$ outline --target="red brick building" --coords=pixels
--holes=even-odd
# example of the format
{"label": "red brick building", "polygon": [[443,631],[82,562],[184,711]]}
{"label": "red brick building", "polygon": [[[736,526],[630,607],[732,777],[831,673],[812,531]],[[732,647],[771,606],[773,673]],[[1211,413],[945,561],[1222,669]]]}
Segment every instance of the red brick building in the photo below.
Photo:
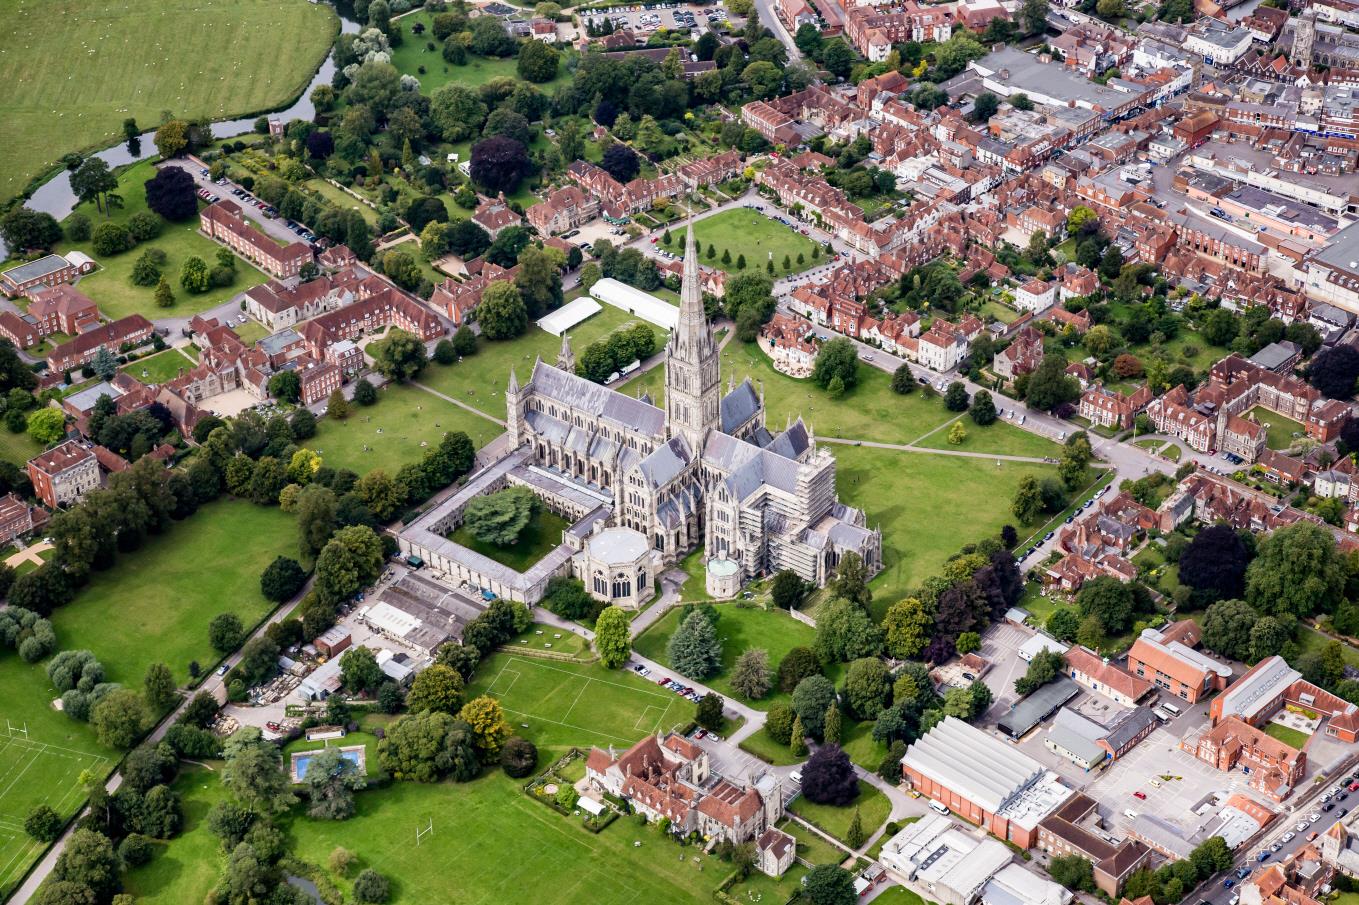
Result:
{"label": "red brick building", "polygon": [[209,237],[222,243],[261,269],[276,277],[297,276],[303,264],[315,260],[311,247],[304,242],[293,242],[286,246],[281,246],[268,236],[247,222],[241,215],[241,207],[231,200],[222,200],[208,206],[200,212],[201,229]]}
{"label": "red brick building", "polygon": [[92,329],[53,349],[48,356],[49,367],[56,372],[78,368],[93,361],[100,348],[106,348],[116,355],[125,345],[137,345],[149,339],[154,331],[153,323],[139,314],[133,314],[108,324]]}
{"label": "red brick building", "polygon": [[94,453],[76,441],[68,440],[27,462],[27,469],[36,496],[52,509],[74,502],[90,491],[100,486],[100,475],[98,461]]}

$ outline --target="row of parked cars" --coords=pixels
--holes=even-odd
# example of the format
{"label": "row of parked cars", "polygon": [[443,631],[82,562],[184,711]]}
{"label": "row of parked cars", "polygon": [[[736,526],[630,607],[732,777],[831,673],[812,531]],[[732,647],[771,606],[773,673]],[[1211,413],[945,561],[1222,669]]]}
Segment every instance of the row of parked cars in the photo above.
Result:
{"label": "row of parked cars", "polygon": [[[659,686],[666,688],[695,703],[700,700],[700,696],[690,687],[667,677],[662,677],[656,681]],[[652,672],[642,664],[636,664],[632,670],[644,678],[650,678]]]}

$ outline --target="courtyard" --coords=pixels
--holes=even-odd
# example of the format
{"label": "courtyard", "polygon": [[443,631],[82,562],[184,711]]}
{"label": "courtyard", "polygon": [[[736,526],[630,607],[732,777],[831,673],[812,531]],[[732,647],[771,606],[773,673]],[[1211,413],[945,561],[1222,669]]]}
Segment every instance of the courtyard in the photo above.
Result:
{"label": "courtyard", "polygon": [[161,384],[196,366],[195,362],[177,348],[170,348],[132,362],[120,369],[145,384]]}
{"label": "courtyard", "polygon": [[[767,273],[767,262],[772,261],[776,278],[805,270],[829,254],[811,239],[765,215],[749,208],[740,207],[726,210],[712,216],[695,221],[693,229],[702,264],[732,274],[742,273],[737,264],[739,256],[744,255],[747,264],[746,271]],[[683,232],[681,228],[673,228],[671,246],[658,243],[657,248],[670,250],[676,254],[683,254]],[[790,258],[790,267],[783,267],[784,257]],[[723,259],[728,253],[730,263]],[[798,263],[799,254],[804,262]],[[709,246],[714,249],[709,255]]]}
{"label": "courtyard", "polygon": [[1270,450],[1285,450],[1293,446],[1297,438],[1305,436],[1305,430],[1302,424],[1264,407],[1257,405],[1245,413],[1245,417],[1258,423],[1266,428],[1266,445]]}
{"label": "courtyard", "polygon": [[458,544],[495,561],[517,572],[524,572],[563,542],[563,532],[571,526],[565,519],[539,504],[515,543],[506,547],[477,539],[465,524],[460,526],[449,535],[449,539]]}

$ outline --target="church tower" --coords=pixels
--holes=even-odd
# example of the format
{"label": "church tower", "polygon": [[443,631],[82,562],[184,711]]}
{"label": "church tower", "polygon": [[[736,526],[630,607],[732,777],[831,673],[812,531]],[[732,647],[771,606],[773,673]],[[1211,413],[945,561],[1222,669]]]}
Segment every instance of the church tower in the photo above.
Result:
{"label": "church tower", "polygon": [[575,358],[567,333],[562,333],[562,342],[556,362],[556,367],[571,374],[575,374]]}
{"label": "church tower", "polygon": [[697,252],[691,222],[687,228],[681,292],[679,321],[668,342],[665,369],[665,407],[667,436],[684,436],[694,454],[700,453],[708,431],[718,429],[720,393],[718,349],[707,323],[703,305]]}
{"label": "church tower", "polygon": [[1316,13],[1313,8],[1294,20],[1295,29],[1290,57],[1293,64],[1307,71],[1311,70],[1313,59],[1313,47],[1315,39],[1316,21]]}

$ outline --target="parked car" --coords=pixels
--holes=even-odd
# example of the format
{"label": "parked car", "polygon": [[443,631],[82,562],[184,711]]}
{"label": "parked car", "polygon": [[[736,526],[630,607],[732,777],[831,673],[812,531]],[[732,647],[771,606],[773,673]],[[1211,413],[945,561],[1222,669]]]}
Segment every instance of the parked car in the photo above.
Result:
{"label": "parked car", "polygon": [[1139,790],[1132,793],[1134,797],[1140,800],[1146,800],[1147,797],[1145,793]]}

